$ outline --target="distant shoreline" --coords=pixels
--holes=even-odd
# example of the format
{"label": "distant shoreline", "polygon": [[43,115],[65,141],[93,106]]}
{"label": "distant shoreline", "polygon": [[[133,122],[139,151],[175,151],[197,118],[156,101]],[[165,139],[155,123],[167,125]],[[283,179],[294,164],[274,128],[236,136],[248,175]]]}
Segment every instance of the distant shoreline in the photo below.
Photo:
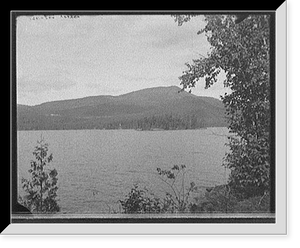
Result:
{"label": "distant shoreline", "polygon": [[181,131],[200,130],[204,130],[210,128],[228,128],[225,126],[214,126],[210,127],[206,127],[191,129],[152,129],[138,130],[140,129],[19,129],[16,131],[77,131],[81,130],[100,131],[140,131],[144,132],[146,131],[150,132],[167,131]]}

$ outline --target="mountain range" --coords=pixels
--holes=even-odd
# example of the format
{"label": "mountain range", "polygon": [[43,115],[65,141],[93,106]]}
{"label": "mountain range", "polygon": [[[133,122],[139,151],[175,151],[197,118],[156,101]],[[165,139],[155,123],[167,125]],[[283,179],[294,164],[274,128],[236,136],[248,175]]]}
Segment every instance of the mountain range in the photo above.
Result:
{"label": "mountain range", "polygon": [[33,106],[17,104],[17,124],[18,130],[49,130],[72,129],[105,129],[128,128],[141,130],[162,129],[190,129],[206,127],[226,126],[225,115],[225,110],[222,102],[216,98],[208,97],[198,96],[182,91],[176,86],[171,86],[167,87],[161,87],[149,88],[140,90],[117,96],[104,95],[84,97],[84,98],[48,102]]}

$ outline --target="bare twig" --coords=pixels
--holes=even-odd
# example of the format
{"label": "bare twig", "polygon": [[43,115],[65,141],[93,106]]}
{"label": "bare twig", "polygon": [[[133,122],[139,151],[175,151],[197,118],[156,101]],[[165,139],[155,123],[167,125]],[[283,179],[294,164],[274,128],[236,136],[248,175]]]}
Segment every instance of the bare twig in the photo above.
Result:
{"label": "bare twig", "polygon": [[266,190],[263,195],[260,199],[258,205],[260,205],[263,199],[267,194],[266,195]]}
{"label": "bare twig", "polygon": [[164,178],[159,177],[160,181],[161,180],[169,186],[172,190],[174,194],[177,201],[181,200],[178,198],[178,194],[176,193],[175,189],[172,184],[171,184],[166,180],[162,179]]}

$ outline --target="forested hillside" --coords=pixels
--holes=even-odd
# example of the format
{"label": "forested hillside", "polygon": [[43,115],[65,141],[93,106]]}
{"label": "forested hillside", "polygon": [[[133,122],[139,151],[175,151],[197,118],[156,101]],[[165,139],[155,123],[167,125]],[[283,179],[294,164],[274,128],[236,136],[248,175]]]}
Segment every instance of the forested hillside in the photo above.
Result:
{"label": "forested hillside", "polygon": [[94,96],[78,99],[49,102],[33,106],[17,105],[17,122],[18,130],[52,130],[75,129],[131,129],[146,130],[161,129],[165,130],[184,129],[191,129],[214,126],[226,126],[225,113],[222,102],[214,98],[206,97],[201,97],[185,92],[181,92],[179,87],[172,86],[170,87],[160,87],[145,89],[118,96]]}

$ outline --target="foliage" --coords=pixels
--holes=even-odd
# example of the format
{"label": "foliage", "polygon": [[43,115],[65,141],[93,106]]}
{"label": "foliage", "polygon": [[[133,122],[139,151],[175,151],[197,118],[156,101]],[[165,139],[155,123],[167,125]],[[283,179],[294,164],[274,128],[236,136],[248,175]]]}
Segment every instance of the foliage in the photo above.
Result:
{"label": "foliage", "polygon": [[150,130],[156,129],[167,130],[194,129],[203,127],[202,120],[194,114],[186,115],[167,114],[163,115],[155,115],[147,117],[148,116],[134,120],[121,121],[117,121],[111,122],[105,125],[105,129],[120,129],[118,128],[127,129]]}
{"label": "foliage", "polygon": [[124,213],[129,214],[136,214],[171,213],[241,213],[255,213],[259,212],[264,213],[269,212],[270,206],[270,196],[266,191],[262,196],[258,196],[242,199],[237,198],[229,185],[218,185],[214,187],[207,187],[204,195],[198,196],[191,200],[191,193],[193,192],[197,195],[198,193],[196,185],[192,182],[188,188],[184,191],[186,187],[185,182],[186,165],[175,165],[169,170],[164,170],[157,168],[158,173],[162,181],[168,186],[169,190],[165,191],[165,196],[160,198],[156,196],[145,187],[141,189],[137,184],[135,184],[124,200],[120,200],[121,205]]}
{"label": "foliage", "polygon": [[190,21],[192,17],[194,17],[197,15],[172,15],[174,18],[175,22],[177,22],[180,27],[184,22]]}
{"label": "foliage", "polygon": [[56,200],[58,187],[56,186],[57,182],[57,176],[58,174],[56,169],[50,169],[49,164],[53,158],[52,154],[48,155],[48,144],[41,138],[38,143],[33,153],[35,160],[31,160],[31,167],[28,171],[31,177],[30,180],[22,178],[22,186],[24,190],[27,194],[23,199],[23,203],[33,212],[43,213],[56,212],[60,210]]}
{"label": "foliage", "polygon": [[269,212],[270,210],[270,197],[269,193],[266,192],[263,196],[259,196],[251,197],[247,199],[237,202],[237,203],[234,207],[234,212],[241,213],[256,213]]}
{"label": "foliage", "polygon": [[137,121],[137,125],[138,129],[148,130],[151,129],[158,128],[166,130],[183,129],[193,129],[202,127],[202,125],[201,120],[197,120],[199,119],[194,115],[179,116],[179,115],[170,114],[170,115],[146,117]]}
{"label": "foliage", "polygon": [[170,192],[167,192],[166,195],[165,202],[168,202],[169,206],[172,210],[172,212],[183,212],[187,211],[190,204],[190,196],[191,192],[195,191],[196,187],[194,182],[191,182],[187,189],[185,183],[186,169],[186,165],[175,165],[169,170],[163,170],[157,167],[157,170],[161,180],[169,187]]}
{"label": "foliage", "polygon": [[199,204],[194,204],[191,208],[191,212],[215,212],[228,213],[233,212],[234,207],[237,203],[237,200],[232,193],[229,186],[227,185],[221,185],[210,188],[207,188],[205,194],[204,199],[201,200]]}
{"label": "foliage", "polygon": [[[177,166],[179,165],[175,165],[169,170],[162,170],[161,168],[157,168],[157,171],[161,180],[169,187],[170,191],[165,192],[165,197],[161,198],[155,197],[153,193],[149,192],[147,188],[140,189],[136,183],[124,200],[120,200],[121,205],[124,213],[166,213],[171,213],[184,212],[189,211],[190,203],[190,193],[196,189],[195,184],[192,182],[189,187],[185,190],[185,172],[186,165]],[[180,186],[176,185],[176,182],[179,182]]]}
{"label": "foliage", "polygon": [[231,192],[231,188],[227,185],[218,185],[218,186],[207,188],[204,197],[197,197],[195,202],[190,207],[190,212],[193,213],[255,213],[259,212],[262,213],[266,213],[270,211],[270,196],[267,192],[262,196],[258,196],[252,197],[245,199],[240,200]]}
{"label": "foliage", "polygon": [[[205,34],[210,45],[211,49],[207,56],[201,55],[198,59],[194,59],[192,63],[186,63],[187,69],[180,78],[183,89],[193,88],[200,78],[205,78],[205,87],[209,88],[212,84],[216,83],[220,72],[225,72],[226,78],[224,82],[225,86],[230,87],[232,93],[223,95],[222,100],[226,108],[230,132],[236,134],[236,137],[232,136],[229,139],[230,152],[226,156],[224,166],[231,169],[229,184],[234,192],[241,199],[263,194],[270,189],[270,158],[269,154],[270,130],[270,61],[269,57],[270,45],[270,16],[266,15],[255,15],[249,17],[239,24],[234,24],[234,17],[229,15],[205,15],[206,26],[197,34]],[[180,25],[190,18],[176,18],[181,21]]]}
{"label": "foliage", "polygon": [[124,212],[125,213],[131,214],[142,213],[158,213],[162,212],[162,209],[160,201],[158,198],[154,198],[152,197],[148,194],[148,190],[146,188],[142,189],[139,189],[138,185],[136,183],[124,200],[120,200],[121,205]]}

